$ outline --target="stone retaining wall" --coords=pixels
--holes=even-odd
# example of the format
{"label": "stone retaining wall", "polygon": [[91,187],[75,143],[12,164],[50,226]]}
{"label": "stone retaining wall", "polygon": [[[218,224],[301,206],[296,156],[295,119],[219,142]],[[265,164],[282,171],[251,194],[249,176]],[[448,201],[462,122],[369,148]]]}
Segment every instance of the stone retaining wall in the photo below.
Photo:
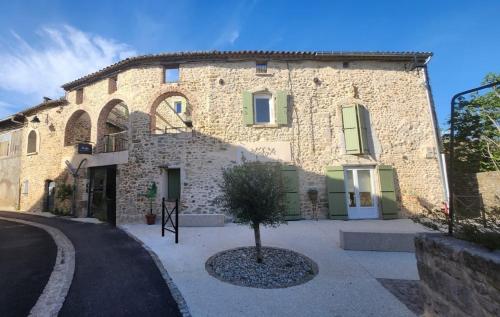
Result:
{"label": "stone retaining wall", "polygon": [[485,249],[468,242],[436,234],[419,234],[415,240],[415,244],[418,270],[422,283],[422,289],[425,296],[425,316],[500,316],[500,251],[490,252]]}

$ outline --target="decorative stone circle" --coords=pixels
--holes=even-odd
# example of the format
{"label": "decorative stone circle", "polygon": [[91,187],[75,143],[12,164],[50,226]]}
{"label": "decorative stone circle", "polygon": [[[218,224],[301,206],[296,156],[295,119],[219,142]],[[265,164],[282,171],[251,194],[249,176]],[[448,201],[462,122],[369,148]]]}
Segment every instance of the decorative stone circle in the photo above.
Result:
{"label": "decorative stone circle", "polygon": [[299,285],[307,282],[313,278],[318,274],[318,267],[316,263],[306,256],[290,250],[271,247],[262,247],[263,263],[257,263],[255,247],[241,247],[220,252],[209,258],[205,264],[206,271],[214,277],[224,282],[240,286],[269,289],[276,288],[284,288]]}

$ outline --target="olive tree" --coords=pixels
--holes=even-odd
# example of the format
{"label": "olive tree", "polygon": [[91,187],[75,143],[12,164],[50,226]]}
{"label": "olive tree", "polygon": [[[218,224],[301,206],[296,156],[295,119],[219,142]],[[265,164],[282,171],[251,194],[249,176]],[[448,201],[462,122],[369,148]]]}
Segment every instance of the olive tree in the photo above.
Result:
{"label": "olive tree", "polygon": [[221,194],[217,200],[221,206],[234,216],[238,223],[249,224],[254,232],[257,258],[257,262],[261,263],[263,259],[261,249],[260,225],[275,227],[282,223],[285,223],[284,214],[284,191],[280,168],[279,164],[256,162],[244,162],[243,164],[228,168],[223,170],[223,179],[220,184]]}

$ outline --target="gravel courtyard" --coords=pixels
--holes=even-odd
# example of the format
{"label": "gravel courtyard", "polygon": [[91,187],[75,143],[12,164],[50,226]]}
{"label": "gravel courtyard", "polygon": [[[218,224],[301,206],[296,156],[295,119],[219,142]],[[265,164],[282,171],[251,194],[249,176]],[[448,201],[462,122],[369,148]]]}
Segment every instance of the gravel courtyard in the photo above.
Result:
{"label": "gravel courtyard", "polygon": [[174,244],[172,233],[161,238],[160,225],[148,226],[139,224],[122,227],[140,239],[156,253],[184,297],[193,316],[387,316],[416,316],[412,312],[384,287],[377,279],[419,280],[414,253],[393,252],[345,251],[339,248],[339,229],[364,225],[391,228],[420,228],[409,220],[400,219],[388,221],[302,221],[290,222],[277,228],[263,228],[262,233],[262,241],[264,246],[284,248],[298,252],[310,258],[318,264],[319,273],[311,280],[301,285],[277,289],[264,289],[244,287],[225,283],[208,274],[205,268],[205,262],[213,255],[223,250],[254,245],[253,232],[247,227],[229,223],[224,227],[181,227],[179,244]]}

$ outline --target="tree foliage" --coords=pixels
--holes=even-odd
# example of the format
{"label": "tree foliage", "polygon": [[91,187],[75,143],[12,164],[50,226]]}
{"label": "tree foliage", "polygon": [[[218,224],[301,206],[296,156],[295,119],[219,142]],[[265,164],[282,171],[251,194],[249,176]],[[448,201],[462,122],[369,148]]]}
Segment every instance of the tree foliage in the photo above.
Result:
{"label": "tree foliage", "polygon": [[277,226],[284,222],[284,191],[280,166],[277,164],[257,162],[245,162],[242,164],[223,170],[223,179],[220,185],[221,193],[217,200],[220,206],[226,210],[236,218],[237,222],[250,225],[255,234],[257,253],[257,261],[261,263],[262,259],[260,252],[261,245],[260,240],[260,225],[271,226]]}
{"label": "tree foliage", "polygon": [[[454,168],[457,172],[472,173],[497,170],[500,162],[500,149],[499,145],[500,139],[499,129],[500,117],[500,87],[496,87],[483,94],[475,93],[470,95],[470,99],[461,98],[456,106],[455,125],[455,153]],[[484,84],[500,81],[500,74],[488,73],[482,83]],[[449,144],[450,132],[443,134],[443,142],[446,152],[449,153]],[[451,124],[451,120],[447,123]]]}

